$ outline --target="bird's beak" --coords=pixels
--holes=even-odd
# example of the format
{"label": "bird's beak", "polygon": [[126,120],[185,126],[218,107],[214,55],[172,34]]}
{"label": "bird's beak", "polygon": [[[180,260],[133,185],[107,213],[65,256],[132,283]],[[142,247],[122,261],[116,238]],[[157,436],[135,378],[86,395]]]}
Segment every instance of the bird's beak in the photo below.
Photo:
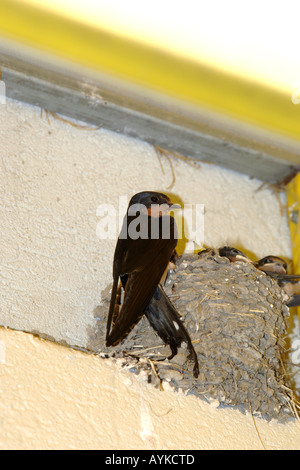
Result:
{"label": "bird's beak", "polygon": [[252,260],[245,256],[240,255],[236,255],[236,260],[245,262],[250,263],[254,264],[253,263]]}
{"label": "bird's beak", "polygon": [[181,206],[178,204],[174,204],[169,197],[168,199],[167,197],[167,202],[169,206],[170,209],[168,210],[172,210],[181,209]]}
{"label": "bird's beak", "polygon": [[182,207],[178,204],[173,204],[171,200],[169,203],[169,207],[171,211],[172,210],[181,209]]}

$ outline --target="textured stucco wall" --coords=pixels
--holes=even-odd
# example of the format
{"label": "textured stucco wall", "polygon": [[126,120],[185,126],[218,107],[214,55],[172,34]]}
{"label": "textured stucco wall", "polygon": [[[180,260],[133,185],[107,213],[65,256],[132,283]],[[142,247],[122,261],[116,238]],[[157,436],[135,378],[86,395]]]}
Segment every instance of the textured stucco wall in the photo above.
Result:
{"label": "textured stucco wall", "polygon": [[[1,221],[0,324],[21,330],[36,331],[60,341],[85,347],[94,324],[93,311],[100,301],[100,292],[110,281],[115,240],[99,240],[96,236],[97,217],[96,210],[100,203],[118,204],[118,195],[128,195],[146,189],[166,191],[172,180],[171,167],[166,159],[162,159],[162,167],[152,147],[145,143],[103,130],[82,130],[40,113],[39,109],[8,100],[0,109],[0,215]],[[251,417],[234,411],[218,410],[192,397],[183,397],[170,391],[160,392],[139,382],[137,378],[96,357],[33,338],[28,334],[1,329],[1,351],[5,349],[6,356],[0,365],[1,382],[0,437],[2,448],[174,448],[257,448],[261,446]],[[205,203],[205,244],[213,246],[230,244],[243,246],[259,257],[271,253],[290,257],[290,242],[287,222],[281,215],[277,197],[269,190],[256,191],[260,182],[210,165],[189,166],[186,162],[172,159],[176,181],[171,191],[187,203]],[[300,440],[298,423],[285,426],[259,420],[258,427],[266,446],[272,448],[294,448]]]}

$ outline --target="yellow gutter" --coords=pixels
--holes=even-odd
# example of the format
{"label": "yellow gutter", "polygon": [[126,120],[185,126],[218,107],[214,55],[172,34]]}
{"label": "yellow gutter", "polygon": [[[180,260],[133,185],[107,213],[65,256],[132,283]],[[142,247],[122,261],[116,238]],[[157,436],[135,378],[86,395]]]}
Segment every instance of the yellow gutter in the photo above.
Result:
{"label": "yellow gutter", "polygon": [[[287,186],[287,196],[288,208],[289,222],[291,237],[294,271],[296,274],[300,274],[300,172]],[[300,318],[300,306],[297,310]]]}
{"label": "yellow gutter", "polygon": [[248,81],[215,68],[176,56],[104,30],[95,28],[88,25],[38,7],[14,0],[1,0],[0,9],[0,36],[32,47],[40,51],[72,62],[78,65],[119,78],[133,84],[137,84],[151,90],[158,91],[167,95],[222,114],[296,140],[300,141],[300,105],[293,104],[290,95],[257,83]]}

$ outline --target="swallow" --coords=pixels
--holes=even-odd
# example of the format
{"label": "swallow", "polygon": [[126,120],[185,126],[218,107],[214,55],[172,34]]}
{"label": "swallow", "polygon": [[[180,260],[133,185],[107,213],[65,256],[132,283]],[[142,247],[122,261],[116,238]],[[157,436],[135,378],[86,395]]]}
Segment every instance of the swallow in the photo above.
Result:
{"label": "swallow", "polygon": [[[106,346],[115,346],[127,336],[144,314],[168,266],[177,244],[177,228],[174,218],[166,213],[181,206],[174,205],[166,195],[154,192],[141,192],[131,198],[119,237],[115,249],[113,265],[113,284],[107,321],[106,336]],[[153,324],[158,325],[155,330],[164,337],[168,337],[155,321],[153,310],[159,301],[157,293],[149,312],[149,316]],[[164,308],[158,308],[160,314],[164,315]],[[119,300],[123,289],[123,301]],[[163,319],[162,324],[167,323],[167,319]]]}
{"label": "swallow", "polygon": [[201,256],[206,255],[215,256],[216,254],[215,250],[211,248],[208,248],[200,250],[197,254],[199,255],[197,256],[203,257]]}
{"label": "swallow", "polygon": [[278,284],[288,297],[288,299],[285,304],[290,307],[300,305],[300,275],[296,275],[282,274],[274,272],[267,271],[266,274],[267,274],[277,281]]}
{"label": "swallow", "polygon": [[278,256],[269,255],[259,260],[255,265],[258,269],[267,273],[287,274],[287,265],[285,261],[281,258],[277,257]]}
{"label": "swallow", "polygon": [[150,324],[164,342],[164,343],[169,345],[171,349],[171,355],[167,358],[170,360],[177,354],[178,349],[184,341],[185,342],[192,358],[193,358],[194,364],[193,375],[197,378],[199,374],[199,368],[197,356],[188,333],[185,328],[175,307],[163,290],[158,285],[152,298],[145,311],[145,314]]}
{"label": "swallow", "polygon": [[253,264],[252,260],[246,256],[243,252],[235,248],[227,246],[224,246],[218,250],[221,257],[227,257],[230,261],[231,262],[235,262],[239,261]]}
{"label": "swallow", "polygon": [[295,294],[300,294],[300,275],[296,275],[282,274],[267,272],[267,274],[274,278],[278,283],[281,288],[290,296],[297,295]]}
{"label": "swallow", "polygon": [[287,274],[287,264],[283,259],[272,255],[270,255],[265,257],[258,261],[255,265],[258,269],[264,272],[275,280],[276,280],[279,285],[289,298],[289,300],[285,303],[290,307],[300,305],[300,275],[291,275]]}

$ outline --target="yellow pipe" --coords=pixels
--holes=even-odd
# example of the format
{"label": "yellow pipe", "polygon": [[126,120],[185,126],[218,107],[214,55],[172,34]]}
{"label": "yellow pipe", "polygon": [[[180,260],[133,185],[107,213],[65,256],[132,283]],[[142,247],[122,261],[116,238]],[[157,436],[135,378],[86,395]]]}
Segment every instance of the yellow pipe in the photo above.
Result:
{"label": "yellow pipe", "polygon": [[[300,172],[287,186],[287,198],[288,208],[289,224],[290,228],[292,249],[294,270],[295,274],[300,274]],[[297,310],[300,318],[300,306]]]}
{"label": "yellow pipe", "polygon": [[0,36],[10,39],[94,70],[103,72],[131,83],[141,85],[198,106],[209,109],[296,140],[300,141],[300,105],[293,104],[289,95],[266,86],[245,80],[232,74],[166,53],[121,36],[77,22],[74,20],[16,0],[1,0],[0,11]]}

